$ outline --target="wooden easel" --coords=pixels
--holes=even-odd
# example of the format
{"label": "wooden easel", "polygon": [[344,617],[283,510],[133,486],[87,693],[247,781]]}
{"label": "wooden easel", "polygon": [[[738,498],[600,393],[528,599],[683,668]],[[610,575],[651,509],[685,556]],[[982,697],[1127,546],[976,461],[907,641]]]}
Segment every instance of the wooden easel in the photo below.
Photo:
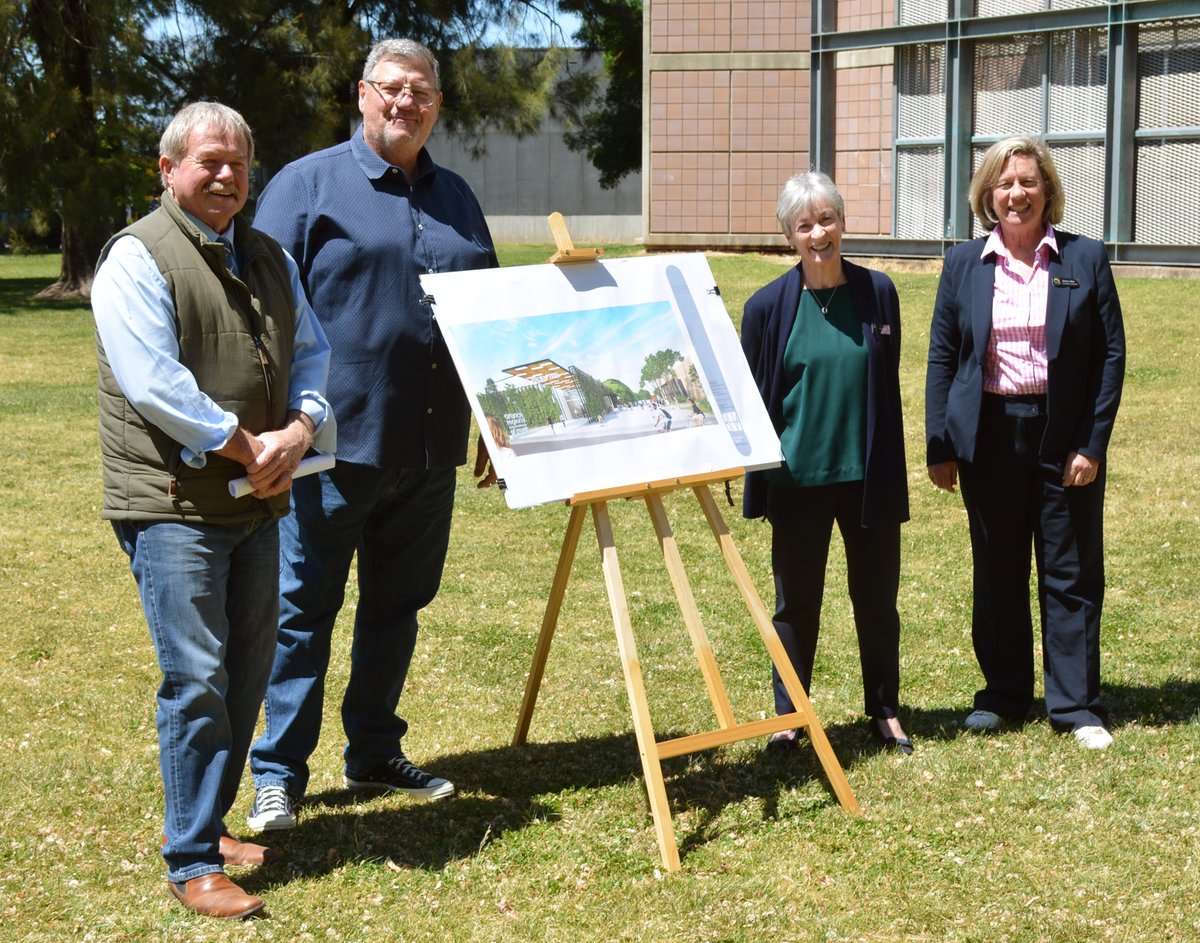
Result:
{"label": "wooden easel", "polygon": [[564,218],[560,212],[555,211],[547,217],[548,222],[557,247],[556,253],[549,258],[546,262],[557,264],[596,261],[602,255],[604,250],[600,247],[579,249],[574,246],[566,226]]}
{"label": "wooden easel", "polygon": [[[536,645],[512,744],[525,744],[586,513],[590,509],[594,521],[641,762],[663,864],[669,871],[679,870],[680,862],[661,765],[661,760],[794,728],[805,729],[837,798],[846,811],[859,813],[857,800],[795,672],[708,487],[744,474],[743,468],[579,494],[566,502],[572,509]],[[644,498],[719,726],[708,732],[658,741],[654,734],[607,505],[610,500]],[[796,710],[792,714],[737,724],[662,502],[661,495],[689,487],[698,501],[728,567]],[[550,218],[562,261],[578,258],[559,213]]]}

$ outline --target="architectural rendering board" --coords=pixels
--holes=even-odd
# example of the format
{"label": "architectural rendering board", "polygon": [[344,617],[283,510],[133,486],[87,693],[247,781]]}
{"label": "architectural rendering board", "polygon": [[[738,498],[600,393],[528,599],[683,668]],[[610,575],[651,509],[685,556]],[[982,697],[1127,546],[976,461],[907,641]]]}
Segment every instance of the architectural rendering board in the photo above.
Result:
{"label": "architectural rendering board", "polygon": [[545,264],[420,277],[503,485],[507,502],[513,508],[561,500],[580,493],[729,469],[770,467],[780,462],[779,442],[744,361],[737,336],[703,254],[667,255],[563,265]]}

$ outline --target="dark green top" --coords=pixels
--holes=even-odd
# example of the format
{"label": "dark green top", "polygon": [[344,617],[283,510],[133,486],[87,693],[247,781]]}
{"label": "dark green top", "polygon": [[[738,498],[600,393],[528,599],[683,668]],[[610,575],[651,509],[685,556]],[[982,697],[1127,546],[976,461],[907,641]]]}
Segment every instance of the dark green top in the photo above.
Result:
{"label": "dark green top", "polygon": [[785,349],[783,362],[786,393],[782,405],[785,426],[780,438],[784,464],[765,473],[772,483],[796,486],[816,486],[860,480],[864,477],[867,399],[867,355],[862,322],[854,308],[848,286],[842,284],[831,297],[831,289],[818,289],[816,294],[822,304],[830,305],[825,315],[810,289],[803,290],[797,315]]}

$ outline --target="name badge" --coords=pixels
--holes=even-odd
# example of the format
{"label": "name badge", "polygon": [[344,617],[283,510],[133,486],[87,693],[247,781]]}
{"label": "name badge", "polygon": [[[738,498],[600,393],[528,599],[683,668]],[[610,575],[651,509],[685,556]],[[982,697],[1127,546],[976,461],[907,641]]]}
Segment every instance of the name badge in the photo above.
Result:
{"label": "name badge", "polygon": [[1053,285],[1057,287],[1079,288],[1079,283],[1076,279],[1059,277],[1055,276],[1052,280]]}

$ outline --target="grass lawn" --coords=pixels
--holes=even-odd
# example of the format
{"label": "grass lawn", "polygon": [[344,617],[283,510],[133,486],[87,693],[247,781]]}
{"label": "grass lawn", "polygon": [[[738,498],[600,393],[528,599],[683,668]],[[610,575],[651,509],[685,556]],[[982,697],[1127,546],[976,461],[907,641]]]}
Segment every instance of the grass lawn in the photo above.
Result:
{"label": "grass lawn", "polygon": [[[443,591],[428,609],[402,706],[412,726],[405,750],[460,787],[457,798],[428,806],[397,797],[360,801],[341,788],[339,700],[347,675],[352,588],[335,637],[322,742],[312,760],[311,802],[296,830],[276,837],[286,861],[234,877],[267,900],[269,919],[228,925],[190,915],[167,897],[159,848],[162,803],[154,720],[158,671],[127,565],[100,511],[92,324],[86,307],[28,302],[57,272],[57,257],[0,258],[0,263],[0,620],[0,939],[16,941],[726,941],[1042,941],[1056,943],[1196,941],[1200,934],[1200,641],[1196,628],[1200,581],[1200,337],[1195,280],[1120,278],[1130,352],[1124,398],[1109,459],[1103,679],[1116,742],[1107,753],[1083,752],[1035,712],[1027,726],[980,738],[959,729],[980,679],[970,646],[970,553],[962,502],[932,488],[922,466],[923,373],[936,274],[895,273],[905,319],[903,385],[913,518],[905,528],[901,595],[904,722],[917,744],[910,759],[878,753],[862,720],[858,657],[837,541],[830,562],[813,702],[863,808],[860,818],[845,813],[830,794],[811,750],[767,758],[756,741],[666,762],[683,871],[661,874],[593,533],[587,524],[526,748],[508,747],[568,511],[559,505],[514,512],[462,473]],[[715,724],[642,504],[611,507],[655,725],[660,734],[708,730]],[[693,501],[678,497],[666,502],[739,719],[755,719],[770,706],[767,660]],[[785,270],[786,258],[718,254],[710,262],[735,323],[748,293]],[[760,591],[769,602],[769,529],[726,507],[726,517]],[[506,264],[543,261],[553,247],[503,247]],[[252,800],[248,777],[229,825],[238,833]]]}

